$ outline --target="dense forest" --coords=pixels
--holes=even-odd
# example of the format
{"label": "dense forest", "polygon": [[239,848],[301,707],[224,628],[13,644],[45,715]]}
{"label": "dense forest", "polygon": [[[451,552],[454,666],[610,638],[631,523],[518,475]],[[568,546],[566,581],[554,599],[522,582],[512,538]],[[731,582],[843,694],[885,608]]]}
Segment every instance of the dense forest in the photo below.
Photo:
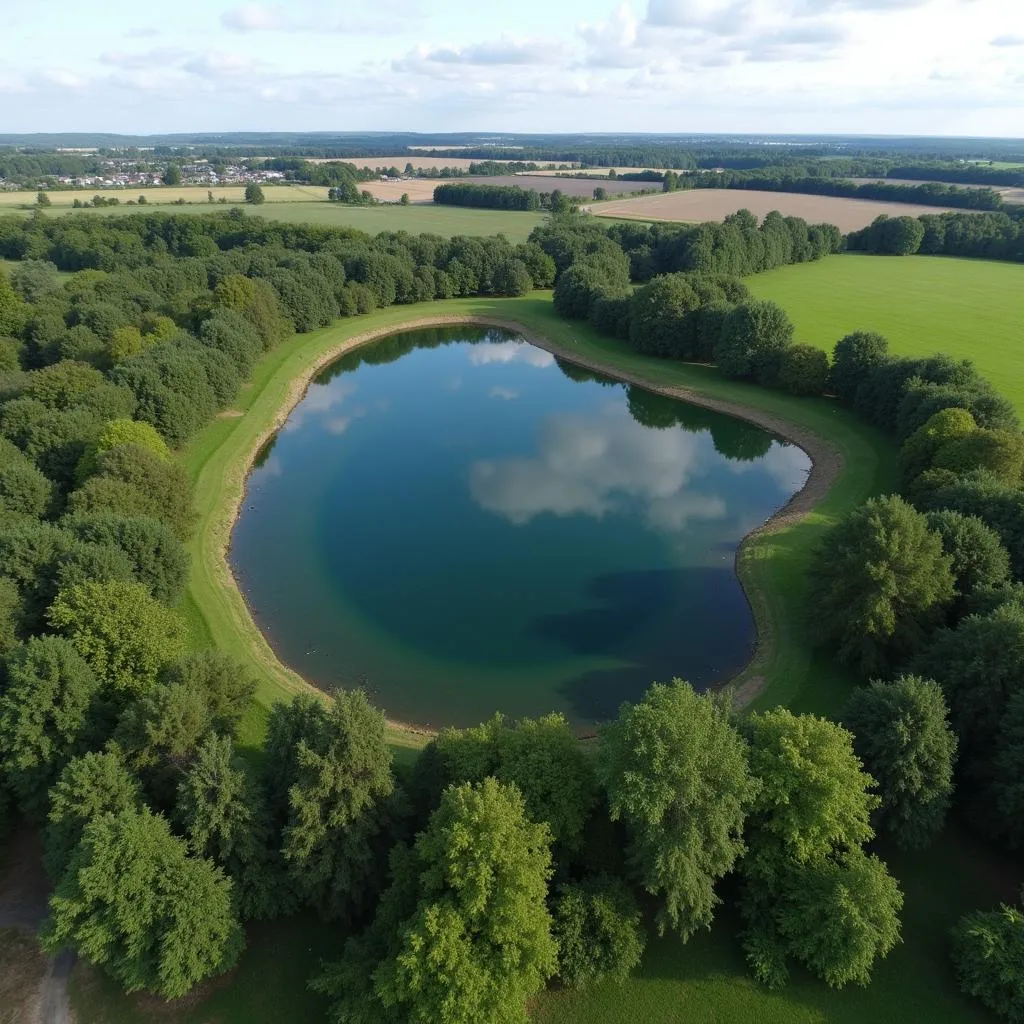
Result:
{"label": "dense forest", "polygon": [[[313,908],[352,934],[340,960],[317,969],[312,984],[330,998],[332,1020],[373,1023],[525,1021],[527,1000],[554,977],[569,987],[627,975],[640,961],[649,927],[687,939],[710,924],[723,899],[738,906],[750,972],[764,985],[782,987],[796,966],[837,987],[868,983],[874,966],[899,941],[902,892],[870,843],[882,835],[911,850],[931,843],[955,801],[983,835],[1016,851],[1024,841],[1024,695],[1024,441],[1012,409],[965,361],[893,358],[879,336],[855,333],[837,343],[833,359],[792,342],[792,327],[781,308],[751,300],[738,276],[824,256],[843,245],[837,228],[771,215],[761,224],[744,211],[719,226],[612,225],[565,213],[537,228],[527,244],[273,224],[235,212],[197,216],[0,219],[0,255],[20,262],[0,279],[0,756],[7,827],[21,819],[41,829],[54,892],[42,940],[49,951],[69,945],[128,989],[177,998],[238,961],[246,922]],[[655,356],[714,361],[723,374],[806,395],[831,391],[901,444],[902,494],[873,500],[830,533],[812,568],[821,642],[865,680],[838,722],[778,709],[739,718],[724,695],[700,695],[679,680],[656,685],[602,729],[595,750],[584,750],[560,716],[441,731],[406,774],[393,770],[383,716],[358,690],[273,706],[259,759],[239,757],[235,736],[255,682],[222,652],[192,651],[178,605],[189,572],[184,546],[196,519],[177,450],[234,397],[262,355],[292,334],[382,306],[460,295],[517,295],[554,284],[554,306]],[[1024,1005],[1014,958],[1024,920],[1016,907],[969,916],[955,933],[955,962],[964,988],[1013,1021]]]}

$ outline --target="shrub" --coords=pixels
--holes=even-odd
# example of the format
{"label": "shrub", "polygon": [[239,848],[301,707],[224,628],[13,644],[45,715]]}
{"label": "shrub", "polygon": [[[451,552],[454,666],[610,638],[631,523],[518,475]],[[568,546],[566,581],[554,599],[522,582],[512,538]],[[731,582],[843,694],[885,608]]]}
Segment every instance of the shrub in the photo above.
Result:
{"label": "shrub", "polygon": [[764,385],[773,385],[777,380],[784,352],[791,342],[793,334],[793,326],[784,310],[770,300],[743,302],[728,313],[723,321],[721,337],[714,351],[715,360],[724,376],[735,378],[751,378]]}
{"label": "shrub", "polygon": [[952,933],[953,959],[961,989],[978,999],[1000,1018],[1013,1024],[1024,1021],[1024,913],[1018,908],[1004,905],[997,911],[971,913],[962,918]]}
{"label": "shrub", "polygon": [[559,947],[558,974],[566,985],[581,989],[609,977],[621,983],[640,964],[646,942],[640,910],[630,890],[621,880],[608,876],[598,876],[576,884],[562,885],[554,906],[554,933]]}
{"label": "shrub", "polygon": [[778,383],[781,388],[791,394],[804,396],[819,395],[823,394],[828,384],[829,376],[829,365],[826,353],[809,345],[797,344],[785,349],[782,357],[778,375]]}

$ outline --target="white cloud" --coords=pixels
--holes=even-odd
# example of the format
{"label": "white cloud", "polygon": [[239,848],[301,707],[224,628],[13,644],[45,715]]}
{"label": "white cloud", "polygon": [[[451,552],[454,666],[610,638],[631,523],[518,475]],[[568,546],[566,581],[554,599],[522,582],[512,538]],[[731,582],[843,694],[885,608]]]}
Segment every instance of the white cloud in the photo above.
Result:
{"label": "white cloud", "polygon": [[992,47],[1007,48],[1024,47],[1024,35],[1004,34],[992,39],[991,43]]}
{"label": "white cloud", "polygon": [[489,397],[508,401],[520,398],[520,393],[513,389],[495,386],[490,389],[489,393]]}
{"label": "white cloud", "polygon": [[450,66],[455,65],[487,67],[492,66],[532,66],[557,64],[565,59],[566,51],[561,44],[545,40],[503,38],[497,41],[481,43],[464,47],[452,46],[432,47],[421,45],[399,60],[393,62],[393,69],[400,71],[422,72],[432,65]]}

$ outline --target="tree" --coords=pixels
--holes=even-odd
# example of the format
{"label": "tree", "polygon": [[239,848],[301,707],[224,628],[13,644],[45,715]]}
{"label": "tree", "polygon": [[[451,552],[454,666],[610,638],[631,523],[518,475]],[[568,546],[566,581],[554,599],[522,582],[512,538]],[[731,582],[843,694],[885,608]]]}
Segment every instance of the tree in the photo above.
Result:
{"label": "tree", "polygon": [[535,719],[523,719],[511,726],[498,714],[481,726],[464,730],[444,729],[418,760],[413,786],[422,810],[433,811],[445,787],[466,782],[478,783],[490,776],[517,787],[524,799],[530,819],[548,824],[558,853],[575,854],[581,848],[585,824],[596,797],[592,765],[563,716],[554,714]]}
{"label": "tree", "polygon": [[242,919],[274,917],[282,911],[294,909],[291,888],[281,876],[281,864],[275,864],[261,796],[249,777],[242,762],[236,757],[230,737],[211,734],[206,736],[179,787],[175,815],[195,855],[209,858],[222,867],[233,882],[234,895]]}
{"label": "tree", "polygon": [[733,378],[751,378],[764,385],[772,385],[776,382],[785,350],[791,344],[794,328],[785,311],[779,305],[767,300],[755,300],[739,304],[727,314],[724,320],[720,339],[714,350],[714,359],[723,375]]}
{"label": "tree", "polygon": [[554,906],[554,932],[559,948],[558,973],[565,985],[582,989],[609,977],[621,982],[640,964],[646,942],[640,910],[629,888],[619,879],[609,876],[599,876],[561,887]]}
{"label": "tree", "polygon": [[[174,163],[169,163],[166,168],[163,175],[163,183],[168,186],[179,186],[182,182],[182,174],[180,166]],[[140,200],[145,197],[140,197]]]}
{"label": "tree", "polygon": [[166,442],[151,424],[124,418],[108,421],[86,448],[75,473],[79,480],[85,480],[99,469],[99,456],[121,445],[130,444],[149,451],[162,461],[169,460],[170,454]]}
{"label": "tree", "polygon": [[97,456],[97,474],[70,495],[67,512],[74,516],[101,512],[130,517],[147,516],[166,523],[181,541],[189,539],[194,522],[191,484],[182,466],[176,462],[161,459],[156,453],[133,444],[120,444]]}
{"label": "tree", "polygon": [[253,205],[259,205],[265,202],[265,195],[260,185],[251,182],[245,186],[244,199],[245,202]]}
{"label": "tree", "polygon": [[113,548],[125,555],[129,568],[130,577],[146,585],[154,597],[163,604],[172,605],[177,601],[184,589],[188,572],[188,555],[168,524],[147,516],[120,516],[105,511],[63,519],[62,526],[80,540],[89,545]]}
{"label": "tree", "polygon": [[545,903],[550,868],[549,835],[545,826],[529,822],[519,791],[489,778],[479,784],[450,787],[410,852],[399,849],[393,859],[394,882],[380,903],[375,922],[366,936],[347,945],[343,960],[314,982],[314,987],[333,998],[333,1020],[409,1024],[526,1024],[526,1003],[556,970],[557,947],[551,933],[551,918]]}
{"label": "tree", "polygon": [[410,205],[410,198],[408,193],[402,193],[399,201],[400,205],[406,206]]}
{"label": "tree", "polygon": [[937,680],[942,687],[949,705],[952,724],[960,739],[964,763],[971,764],[978,753],[989,755],[1012,696],[1020,691],[1024,678],[1024,608],[1010,601],[986,615],[972,615],[962,620],[955,629],[939,631],[913,666],[918,674]]}
{"label": "tree", "polygon": [[988,819],[985,830],[989,834],[995,836],[1012,849],[1019,850],[1024,846],[1024,692],[1017,692],[1010,697],[1000,727],[991,761],[991,770],[986,772],[988,783],[982,793],[984,805],[980,810]]}
{"label": "tree", "polygon": [[137,780],[129,771],[116,747],[102,752],[90,752],[73,759],[65,766],[49,794],[50,802],[47,827],[44,836],[44,862],[49,876],[55,880],[63,876],[88,822],[105,814],[116,814],[141,807],[141,791]]}
{"label": "tree", "polygon": [[207,650],[189,654],[168,666],[163,677],[166,683],[183,685],[201,694],[209,712],[211,725],[217,732],[231,735],[235,733],[256,692],[257,684],[247,668],[228,655],[216,650]]}
{"label": "tree", "polygon": [[791,346],[784,351],[779,368],[778,383],[783,390],[795,395],[820,395],[824,393],[829,381],[829,368],[828,357],[826,353],[809,345],[798,344]]}
{"label": "tree", "polygon": [[47,193],[41,190],[37,192],[36,203],[38,207],[48,207],[52,205],[51,201]]}
{"label": "tree", "polygon": [[604,187],[599,186],[594,188],[593,193],[593,199],[596,201],[604,201],[607,197],[608,193]]}
{"label": "tree", "polygon": [[978,469],[986,470],[1012,485],[1019,485],[1024,467],[1024,437],[1016,430],[980,428],[969,434],[946,441],[934,454],[933,464],[936,469],[946,469],[958,475]]}
{"label": "tree", "polygon": [[623,704],[617,719],[602,729],[598,766],[599,777],[607,789],[611,819],[624,821],[630,837],[629,860],[639,884],[660,899],[657,919],[660,933],[668,926],[687,939],[700,928],[710,926],[718,899],[714,889],[716,882],[730,871],[744,849],[742,834],[744,819],[756,788],[748,770],[745,745],[730,720],[728,706],[712,696],[699,695],[687,684],[675,679],[670,685],[653,684],[640,704]]}
{"label": "tree", "polygon": [[64,767],[90,737],[89,732],[97,723],[96,699],[100,684],[89,667],[69,642],[60,637],[40,636],[31,638],[24,647],[17,649],[6,663],[6,685],[0,698],[0,758],[6,783],[16,797],[21,810],[30,820],[39,821],[45,817],[49,790]]}
{"label": "tree", "polygon": [[293,749],[294,776],[288,794],[288,821],[283,833],[282,851],[298,891],[326,917],[340,915],[372,894],[372,880],[378,875],[382,850],[377,848],[377,838],[384,823],[379,805],[389,797],[394,786],[383,714],[369,703],[362,691],[338,691],[328,709],[318,705]]}
{"label": "tree", "polygon": [[903,905],[903,897],[898,884],[881,860],[857,850],[840,862],[823,862],[801,872],[792,880],[778,914],[778,928],[790,954],[833,988],[840,988],[851,982],[867,986],[875,960],[885,956],[901,941],[900,912]]}
{"label": "tree", "polygon": [[181,779],[192,763],[200,746],[211,730],[211,717],[203,693],[182,684],[158,683],[128,704],[118,723],[113,739],[124,753],[127,764],[140,779],[153,806],[168,810],[173,804]]}
{"label": "tree", "polygon": [[116,692],[141,693],[153,685],[162,669],[184,653],[186,632],[184,623],[178,614],[155,601],[143,583],[112,581],[107,583],[84,582],[59,593],[48,613],[49,623],[67,637],[106,686]]}
{"label": "tree", "polygon": [[978,517],[964,515],[949,508],[926,513],[929,528],[941,538],[944,552],[950,557],[956,593],[960,598],[970,598],[977,590],[989,590],[1000,586],[1010,578],[1010,559],[997,534]]}
{"label": "tree", "polygon": [[748,852],[739,866],[744,878],[741,908],[746,924],[743,941],[748,960],[757,979],[772,988],[783,984],[788,977],[787,958],[797,957],[834,986],[853,980],[864,982],[873,959],[887,952],[898,935],[898,922],[892,927],[902,899],[881,863],[865,862],[861,846],[873,837],[869,816],[881,803],[869,790],[873,784],[854,752],[852,735],[840,726],[812,715],[795,715],[784,708],[752,715],[746,726],[750,747],[750,771],[761,783],[748,819],[746,834]]}
{"label": "tree", "polygon": [[853,736],[841,726],[813,715],[796,715],[782,708],[751,715],[748,730],[750,745],[750,773],[761,782],[748,818],[746,834],[749,849],[742,866],[746,875],[772,885],[793,865],[806,865],[842,856],[873,838],[869,815],[880,805],[880,799],[869,792],[874,780],[865,773],[853,749]]}
{"label": "tree", "polygon": [[843,724],[854,734],[854,748],[868,772],[877,782],[881,799],[875,818],[876,827],[880,832],[892,835],[900,846],[910,849],[927,847],[944,825],[953,792],[953,772],[957,742],[948,722],[948,710],[940,687],[933,681],[914,676],[903,676],[893,683],[874,682],[868,687],[855,691],[843,711]]}
{"label": "tree", "polygon": [[851,404],[855,402],[857,391],[872,368],[884,363],[888,356],[888,341],[880,334],[869,332],[856,332],[846,336],[836,343],[833,353],[831,376],[832,388],[841,399]]}
{"label": "tree", "polygon": [[701,305],[700,298],[692,285],[689,274],[671,274],[656,277],[634,292],[630,303],[629,332],[631,345],[639,351],[655,355],[694,359],[697,354],[687,342],[687,321]]}
{"label": "tree", "polygon": [[816,553],[810,569],[811,593],[809,608],[813,609],[816,634],[826,643],[836,646],[839,660],[866,674],[884,672],[888,666],[918,651],[932,628],[940,623],[944,610],[954,596],[951,560],[944,552],[941,538],[929,529],[926,517],[897,496],[871,499],[831,530]]}
{"label": "tree", "polygon": [[926,422],[907,437],[900,448],[900,464],[901,474],[905,485],[910,484],[922,473],[932,468],[936,453],[950,442],[973,434],[977,429],[977,424],[969,411],[954,407],[935,412]]}
{"label": "tree", "polygon": [[952,932],[953,960],[962,990],[977,998],[990,1010],[1003,1020],[1016,1024],[1024,1019],[1024,913],[1020,908],[1004,905],[997,911],[971,913],[962,918]]}
{"label": "tree", "polygon": [[225,972],[236,963],[245,942],[231,905],[231,882],[210,861],[189,857],[184,842],[172,834],[166,820],[146,810],[101,815],[86,825],[81,842],[50,898],[50,915],[40,932],[43,948],[52,954],[69,945],[93,965],[101,966],[129,992],[145,989],[165,999],[181,998],[203,979]]}

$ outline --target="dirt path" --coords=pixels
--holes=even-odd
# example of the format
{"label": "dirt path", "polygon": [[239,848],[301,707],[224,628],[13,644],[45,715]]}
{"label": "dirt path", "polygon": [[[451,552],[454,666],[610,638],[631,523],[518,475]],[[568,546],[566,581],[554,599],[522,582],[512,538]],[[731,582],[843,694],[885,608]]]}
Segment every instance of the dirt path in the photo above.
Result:
{"label": "dirt path", "polygon": [[[254,653],[274,676],[309,685],[277,658],[253,620],[227,560],[230,533],[241,510],[246,479],[259,452],[285,422],[321,370],[347,352],[395,333],[446,325],[473,324],[503,328],[512,331],[531,344],[576,365],[646,389],[738,418],[767,430],[801,447],[811,459],[812,466],[804,486],[763,525],[746,536],[736,553],[736,569],[757,625],[757,643],[750,662],[733,678],[742,681],[734,691],[734,701],[742,707],[761,693],[766,683],[764,676],[750,670],[768,659],[776,639],[765,595],[755,586],[744,566],[744,553],[755,538],[787,527],[802,519],[823,498],[843,469],[843,457],[836,445],[821,435],[763,410],[714,398],[688,388],[664,385],[584,355],[569,346],[560,345],[513,320],[477,315],[421,317],[357,334],[323,352],[292,380],[284,399],[273,418],[255,440],[245,459],[231,467],[223,484],[236,495],[232,505],[215,524],[217,559],[214,573],[224,586],[239,592],[251,625],[260,638],[259,650]],[[389,719],[389,726],[410,733],[434,735],[432,730]]]}
{"label": "dirt path", "polygon": [[[42,867],[42,848],[38,833],[28,829],[21,829],[9,844],[6,867],[0,877],[0,928],[10,928],[34,936],[48,913],[49,881]],[[68,983],[75,961],[74,952],[65,949],[58,956],[46,958],[46,970],[39,984],[37,995],[26,1010],[24,1024],[73,1024],[74,1018],[69,999]]]}

